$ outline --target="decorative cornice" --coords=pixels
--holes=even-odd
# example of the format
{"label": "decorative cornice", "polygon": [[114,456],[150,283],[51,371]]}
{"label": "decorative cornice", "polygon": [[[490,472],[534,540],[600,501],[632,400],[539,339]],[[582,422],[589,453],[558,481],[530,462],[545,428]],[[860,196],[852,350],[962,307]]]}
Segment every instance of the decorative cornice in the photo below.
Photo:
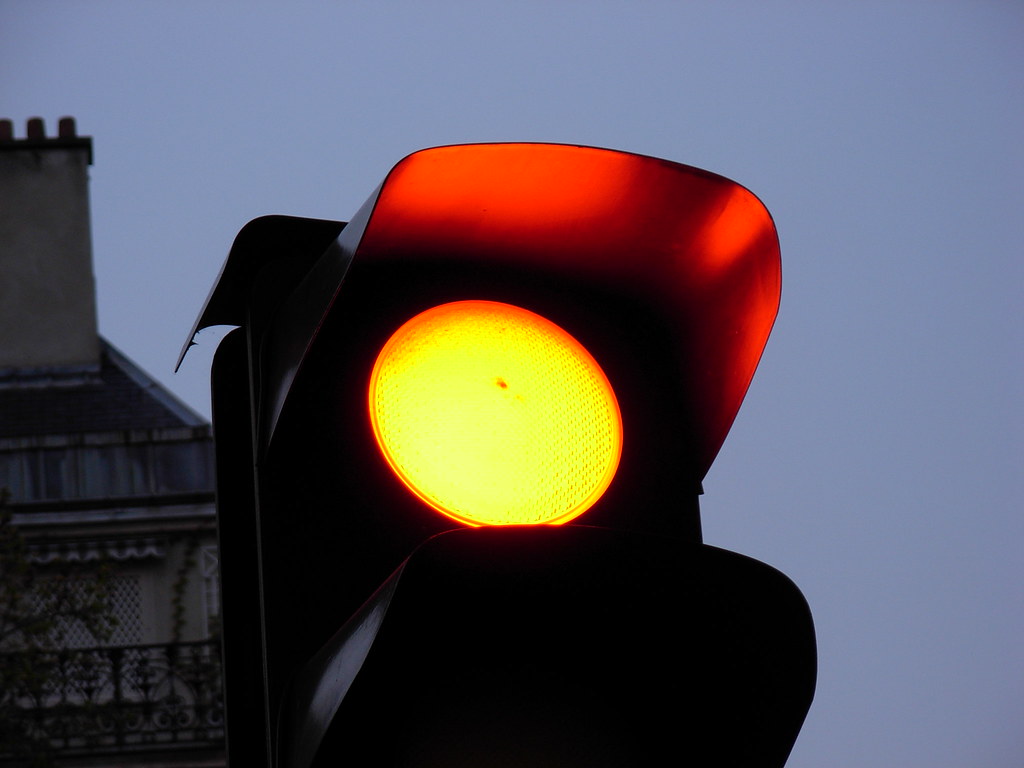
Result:
{"label": "decorative cornice", "polygon": [[161,559],[166,556],[167,540],[162,537],[147,537],[143,538],[96,540],[74,540],[45,544],[29,545],[29,561],[39,564],[49,564],[57,562],[84,563],[106,560],[122,561],[154,558]]}

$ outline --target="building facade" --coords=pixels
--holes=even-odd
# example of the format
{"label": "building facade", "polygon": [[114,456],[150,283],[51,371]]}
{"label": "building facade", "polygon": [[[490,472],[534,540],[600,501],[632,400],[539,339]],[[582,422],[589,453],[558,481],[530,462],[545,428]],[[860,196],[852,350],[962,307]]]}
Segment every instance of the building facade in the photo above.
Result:
{"label": "building facade", "polygon": [[[58,765],[223,765],[223,699],[220,686],[219,599],[211,426],[98,335],[90,233],[88,169],[92,162],[92,139],[78,136],[72,118],[62,118],[56,136],[47,136],[41,119],[29,120],[24,138],[15,137],[12,122],[0,120],[0,486],[6,498],[3,513],[23,546],[21,561],[31,570],[34,585],[15,594],[14,555],[7,553],[7,573],[0,573],[0,596],[17,601],[18,616],[50,616],[47,630],[32,637],[16,628],[0,636],[0,696],[7,744],[0,740],[0,763],[18,764],[32,749]],[[97,598],[104,608],[105,631],[99,632],[86,620],[54,610],[54,584],[71,602]],[[28,656],[37,675],[32,685],[15,672]]]}

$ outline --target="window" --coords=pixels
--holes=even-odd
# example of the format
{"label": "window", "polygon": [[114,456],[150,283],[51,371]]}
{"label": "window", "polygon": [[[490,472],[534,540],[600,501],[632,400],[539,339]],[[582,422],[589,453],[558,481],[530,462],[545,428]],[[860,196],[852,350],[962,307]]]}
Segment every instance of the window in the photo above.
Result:
{"label": "window", "polygon": [[79,436],[73,439],[65,437],[23,441],[7,441],[13,445],[0,446],[0,488],[8,488],[13,503],[78,499],[98,499],[212,491],[212,442],[204,435],[193,435],[189,429],[183,437],[176,429],[170,437],[148,432],[141,433]]}
{"label": "window", "polygon": [[[63,613],[55,617],[55,625],[51,634],[51,641],[56,647],[72,649],[93,647],[101,645],[110,646],[132,645],[142,643],[140,580],[138,575],[120,574],[107,579],[105,590],[107,607],[115,622],[109,637],[96,637],[82,620]],[[54,593],[58,586],[57,577],[43,580],[28,598],[30,612],[42,615],[52,612],[56,598]],[[62,584],[60,588],[68,595],[68,602],[80,604],[90,599],[90,593],[95,587],[95,581],[80,576]]]}

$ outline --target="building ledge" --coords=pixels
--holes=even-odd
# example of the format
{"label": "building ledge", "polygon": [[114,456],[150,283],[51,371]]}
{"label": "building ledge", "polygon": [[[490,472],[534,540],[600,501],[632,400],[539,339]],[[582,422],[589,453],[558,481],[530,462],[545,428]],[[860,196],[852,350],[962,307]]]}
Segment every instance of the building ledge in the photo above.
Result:
{"label": "building ledge", "polygon": [[151,524],[160,522],[187,521],[199,519],[211,520],[215,518],[214,496],[211,492],[147,499],[143,498],[88,500],[77,502],[45,502],[11,505],[12,523],[24,530],[47,526],[75,526],[118,523],[130,523]]}

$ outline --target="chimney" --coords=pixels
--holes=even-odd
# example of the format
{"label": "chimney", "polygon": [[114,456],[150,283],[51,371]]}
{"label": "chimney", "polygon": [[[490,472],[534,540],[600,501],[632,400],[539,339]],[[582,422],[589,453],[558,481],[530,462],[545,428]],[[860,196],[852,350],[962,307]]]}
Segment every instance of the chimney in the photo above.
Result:
{"label": "chimney", "polygon": [[92,138],[77,136],[73,118],[61,118],[57,136],[47,137],[42,118],[28,119],[25,138],[16,138],[11,120],[0,120],[0,376],[73,373],[99,369],[99,346],[92,260],[88,187],[88,167],[92,162]]}

